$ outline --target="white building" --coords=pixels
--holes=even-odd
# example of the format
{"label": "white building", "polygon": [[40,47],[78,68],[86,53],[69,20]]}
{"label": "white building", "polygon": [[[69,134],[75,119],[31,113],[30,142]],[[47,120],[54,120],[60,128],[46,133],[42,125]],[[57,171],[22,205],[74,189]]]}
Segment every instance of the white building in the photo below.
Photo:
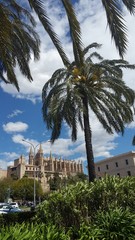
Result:
{"label": "white building", "polygon": [[135,176],[135,151],[131,151],[131,152],[124,153],[119,155],[102,160],[95,163],[95,167],[96,175],[97,178],[100,178],[106,175],[113,175],[122,177],[129,176]]}

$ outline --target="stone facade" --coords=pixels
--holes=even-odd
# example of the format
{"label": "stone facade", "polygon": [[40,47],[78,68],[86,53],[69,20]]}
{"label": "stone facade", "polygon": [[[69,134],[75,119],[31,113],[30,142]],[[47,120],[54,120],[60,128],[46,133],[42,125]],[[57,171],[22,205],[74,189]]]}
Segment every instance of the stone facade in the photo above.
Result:
{"label": "stone facade", "polygon": [[115,175],[120,177],[131,176],[135,176],[135,152],[133,151],[125,153],[119,155],[102,160],[95,163],[96,177],[99,178],[100,178],[106,175],[106,174],[111,175]]}
{"label": "stone facade", "polygon": [[7,176],[7,170],[4,170],[0,168],[0,179],[8,177]]}
{"label": "stone facade", "polygon": [[44,157],[44,156],[41,144],[40,147],[34,158],[34,154],[31,147],[29,154],[28,164],[26,164],[25,158],[21,155],[19,159],[14,160],[14,166],[9,166],[7,170],[7,176],[10,177],[16,177],[20,179],[25,175],[29,177],[30,178],[34,178],[34,173],[35,175],[36,180],[40,182],[42,187],[44,191],[48,191],[49,187],[48,180],[54,176],[54,173],[58,173],[61,178],[64,178],[70,175],[75,175],[78,173],[83,173],[83,167],[82,162],[78,162],[71,160],[67,160],[54,158],[50,153],[50,157]]}

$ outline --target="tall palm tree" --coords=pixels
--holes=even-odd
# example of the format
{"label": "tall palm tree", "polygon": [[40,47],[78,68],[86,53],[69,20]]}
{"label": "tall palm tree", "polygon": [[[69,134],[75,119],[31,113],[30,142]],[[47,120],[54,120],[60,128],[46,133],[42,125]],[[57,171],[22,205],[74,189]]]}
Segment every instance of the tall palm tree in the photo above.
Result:
{"label": "tall palm tree", "polygon": [[[31,53],[33,53],[35,59],[39,59],[39,46],[40,42],[37,33],[34,31],[35,23],[34,19],[30,13],[25,9],[21,7],[13,0],[1,1],[0,4],[0,61],[0,79],[6,83],[10,83],[15,85],[18,91],[19,87],[15,72],[15,68],[18,64],[21,71],[23,75],[25,75],[31,82],[32,78],[29,66],[29,62],[31,58]],[[5,73],[6,71],[6,77]]]}
{"label": "tall palm tree", "polygon": [[[47,124],[47,128],[52,130],[51,140],[53,142],[59,137],[63,122],[66,122],[71,129],[71,137],[74,142],[77,138],[77,125],[79,123],[84,133],[86,148],[88,168],[89,181],[93,181],[95,177],[95,172],[93,151],[92,144],[92,132],[90,123],[89,108],[93,111],[105,130],[112,135],[114,131],[124,133],[124,125],[133,121],[133,115],[132,108],[135,98],[135,94],[133,90],[126,86],[126,85],[122,79],[122,68],[135,69],[135,65],[131,65],[126,61],[120,59],[118,60],[104,60],[96,51],[87,56],[89,50],[94,47],[100,47],[98,43],[93,43],[83,50],[82,51],[83,61],[78,67],[76,63],[77,60],[72,63],[66,68],[57,69],[44,86],[43,91],[43,108],[42,106],[44,120]],[[93,57],[97,57],[98,62],[93,62]]]}
{"label": "tall palm tree", "polygon": [[[69,23],[70,32],[73,48],[74,58],[74,62],[69,64],[69,60],[64,63],[66,69],[60,69],[56,71],[45,85],[43,89],[43,116],[44,120],[47,124],[48,129],[52,129],[52,142],[59,137],[61,130],[62,122],[66,121],[69,126],[72,130],[72,139],[73,141],[77,139],[77,125],[78,121],[84,131],[88,166],[89,181],[93,181],[95,177],[95,171],[92,144],[92,134],[89,119],[89,107],[93,110],[99,120],[108,133],[113,133],[113,131],[124,133],[124,124],[133,121],[133,114],[130,107],[133,105],[135,95],[133,91],[125,85],[122,79],[122,72],[121,68],[126,67],[134,69],[134,65],[127,64],[129,63],[121,60],[103,61],[101,55],[94,53],[85,59],[85,55],[91,47],[99,47],[99,45],[95,43],[83,50],[83,45],[81,39],[81,34],[80,25],[77,20],[75,12],[70,0],[61,0],[65,8]],[[121,9],[116,0],[106,1],[108,0],[101,0],[106,11],[108,23],[117,48],[118,48],[120,56],[123,56],[127,46],[126,33],[126,29],[123,21]],[[135,5],[135,1],[131,0],[127,1],[123,0],[124,4],[131,13],[134,13]],[[96,56],[102,61],[98,64],[93,64],[92,60],[92,56]]]}

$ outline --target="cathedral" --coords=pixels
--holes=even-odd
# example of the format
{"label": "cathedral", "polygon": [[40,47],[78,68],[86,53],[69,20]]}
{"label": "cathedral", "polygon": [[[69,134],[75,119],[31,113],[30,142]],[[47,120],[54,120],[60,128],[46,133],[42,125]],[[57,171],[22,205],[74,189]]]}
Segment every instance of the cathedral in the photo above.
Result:
{"label": "cathedral", "polygon": [[69,175],[73,176],[77,174],[78,173],[83,173],[83,167],[82,162],[79,161],[77,162],[73,160],[58,159],[53,157],[51,153],[49,157],[44,157],[42,146],[41,143],[39,149],[37,152],[34,158],[34,154],[31,147],[29,154],[29,156],[28,163],[26,163],[25,157],[21,155],[20,158],[14,160],[14,166],[8,166],[7,172],[7,176],[10,177],[14,177],[14,175],[17,179],[21,179],[23,176],[27,176],[29,178],[34,178],[41,183],[42,188],[44,192],[49,191],[49,182],[48,184],[49,179],[53,177],[55,173],[58,173],[61,178],[62,179],[68,177]]}

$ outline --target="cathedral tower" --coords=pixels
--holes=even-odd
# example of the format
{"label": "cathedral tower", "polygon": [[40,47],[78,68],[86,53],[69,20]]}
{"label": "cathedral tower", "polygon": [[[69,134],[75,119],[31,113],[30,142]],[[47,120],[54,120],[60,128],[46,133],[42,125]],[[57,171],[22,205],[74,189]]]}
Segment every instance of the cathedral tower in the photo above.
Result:
{"label": "cathedral tower", "polygon": [[43,165],[43,151],[42,146],[40,143],[40,147],[35,157],[35,165],[39,166],[37,165]]}
{"label": "cathedral tower", "polygon": [[29,156],[29,163],[30,165],[34,165],[34,154],[32,150],[32,146],[30,149]]}

